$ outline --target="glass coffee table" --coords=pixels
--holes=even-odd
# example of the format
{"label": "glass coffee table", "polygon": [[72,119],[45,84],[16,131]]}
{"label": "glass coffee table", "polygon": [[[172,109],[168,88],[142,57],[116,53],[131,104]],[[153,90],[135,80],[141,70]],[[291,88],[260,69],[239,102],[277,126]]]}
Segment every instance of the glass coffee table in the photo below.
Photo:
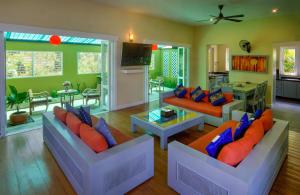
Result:
{"label": "glass coffee table", "polygon": [[183,131],[194,126],[198,126],[199,130],[204,128],[204,115],[200,113],[195,112],[173,106],[167,106],[162,108],[172,109],[176,111],[176,115],[166,118],[161,116],[161,108],[156,109],[136,114],[131,116],[131,131],[136,133],[138,126],[149,132],[150,132],[160,137],[160,146],[163,150],[167,148],[168,141],[168,137]]}

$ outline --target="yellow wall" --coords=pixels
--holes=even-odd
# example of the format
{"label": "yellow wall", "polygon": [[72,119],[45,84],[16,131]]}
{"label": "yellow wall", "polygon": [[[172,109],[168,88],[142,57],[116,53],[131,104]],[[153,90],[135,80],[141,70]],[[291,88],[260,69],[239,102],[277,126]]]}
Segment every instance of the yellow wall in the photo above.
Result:
{"label": "yellow wall", "polygon": [[273,44],[282,42],[295,41],[300,41],[300,16],[272,16],[274,17],[264,19],[245,21],[238,23],[220,23],[217,25],[212,25],[200,27],[197,28],[195,34],[195,62],[191,70],[191,80],[193,85],[197,85],[206,86],[207,82],[207,68],[206,63],[207,57],[207,53],[206,49],[208,44],[226,44],[230,49],[230,54],[247,54],[239,48],[239,41],[245,39],[251,42],[252,46],[252,50],[251,55],[269,55],[268,72],[267,74],[244,72],[238,72],[230,71],[229,77],[231,81],[247,81],[258,82],[268,80],[268,85],[269,85],[267,94],[268,98],[266,102],[271,103],[272,88],[273,84],[272,69],[272,58]]}
{"label": "yellow wall", "polygon": [[83,0],[10,0],[1,2],[0,11],[0,22],[4,23],[25,25],[76,31],[100,33],[105,34],[119,36],[117,56],[118,54],[117,67],[117,103],[119,106],[124,105],[129,105],[144,100],[144,73],[132,74],[125,74],[120,71],[121,45],[122,41],[128,41],[128,34],[131,30],[135,36],[135,42],[142,42],[146,40],[155,40],[163,42],[173,42],[192,45],[194,37],[194,27],[154,17],[138,14],[128,12],[115,8],[103,6],[93,1]]}

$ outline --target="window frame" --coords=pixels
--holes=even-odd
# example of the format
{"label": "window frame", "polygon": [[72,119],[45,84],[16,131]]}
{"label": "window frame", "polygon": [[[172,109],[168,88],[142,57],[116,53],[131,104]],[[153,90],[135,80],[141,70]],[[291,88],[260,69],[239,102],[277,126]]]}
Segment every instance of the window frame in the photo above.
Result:
{"label": "window frame", "polygon": [[[39,78],[50,77],[63,76],[64,70],[64,65],[63,52],[61,51],[47,51],[29,50],[6,50],[5,55],[6,53],[6,79],[15,79],[32,78]],[[9,52],[9,51],[26,52],[32,53],[32,57],[31,55],[32,61],[32,76],[28,76],[14,77],[7,77],[7,52]],[[45,53],[52,52],[58,52],[61,56],[61,73],[56,75],[40,76],[36,76],[35,73],[35,61],[34,57],[37,52],[41,53],[41,52]]]}
{"label": "window frame", "polygon": [[[296,77],[300,76],[300,71],[299,58],[300,54],[299,51],[299,47],[297,46],[281,46],[280,48],[279,65],[280,75],[290,77]],[[284,50],[287,49],[294,49],[295,51],[295,74],[284,74],[284,63],[283,65],[284,59]]]}
{"label": "window frame", "polygon": [[[99,70],[102,68],[102,55],[100,50],[100,52],[96,52],[92,51],[88,52],[82,51],[78,51],[77,54],[77,75],[89,75],[98,74],[102,71]],[[95,53],[99,54],[100,58],[99,59],[99,63],[97,68],[97,72],[96,73],[90,72],[92,73],[80,73],[79,70],[79,61],[80,53]]]}

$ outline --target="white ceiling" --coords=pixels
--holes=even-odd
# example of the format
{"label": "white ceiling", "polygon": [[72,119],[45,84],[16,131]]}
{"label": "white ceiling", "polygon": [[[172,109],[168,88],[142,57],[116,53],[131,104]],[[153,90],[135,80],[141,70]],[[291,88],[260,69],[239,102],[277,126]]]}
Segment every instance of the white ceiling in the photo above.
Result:
{"label": "white ceiling", "polygon": [[[209,15],[217,15],[219,11],[217,7],[220,4],[224,4],[223,14],[226,15],[245,14],[245,20],[265,17],[272,16],[271,12],[272,8],[279,8],[280,10],[277,14],[295,14],[300,12],[300,0],[92,0],[104,4],[116,7],[130,11],[169,19],[190,24],[198,24],[194,21],[200,20],[209,19]],[[204,22],[199,24],[205,24]]]}

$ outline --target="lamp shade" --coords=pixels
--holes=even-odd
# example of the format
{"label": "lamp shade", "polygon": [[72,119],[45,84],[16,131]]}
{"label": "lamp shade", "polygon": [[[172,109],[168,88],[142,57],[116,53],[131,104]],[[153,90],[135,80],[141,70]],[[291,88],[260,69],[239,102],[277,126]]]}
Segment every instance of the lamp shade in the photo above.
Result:
{"label": "lamp shade", "polygon": [[152,44],[152,49],[153,51],[158,50],[158,45],[156,44]]}
{"label": "lamp shade", "polygon": [[55,45],[57,45],[61,44],[61,38],[57,35],[52,35],[50,38],[50,44]]}

